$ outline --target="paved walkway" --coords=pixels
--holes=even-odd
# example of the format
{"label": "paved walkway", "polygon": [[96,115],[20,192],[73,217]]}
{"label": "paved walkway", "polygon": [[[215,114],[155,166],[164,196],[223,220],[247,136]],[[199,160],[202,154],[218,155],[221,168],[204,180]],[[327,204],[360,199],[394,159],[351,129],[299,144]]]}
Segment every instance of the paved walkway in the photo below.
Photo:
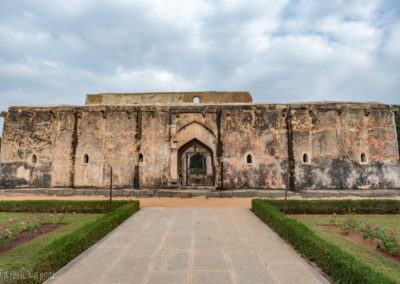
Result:
{"label": "paved walkway", "polygon": [[323,277],[298,255],[248,209],[212,208],[144,208],[131,217],[101,242],[76,259],[57,273],[54,279],[50,280],[46,283],[107,283],[148,283],[167,284],[192,283],[190,284],[225,283],[328,283]]}

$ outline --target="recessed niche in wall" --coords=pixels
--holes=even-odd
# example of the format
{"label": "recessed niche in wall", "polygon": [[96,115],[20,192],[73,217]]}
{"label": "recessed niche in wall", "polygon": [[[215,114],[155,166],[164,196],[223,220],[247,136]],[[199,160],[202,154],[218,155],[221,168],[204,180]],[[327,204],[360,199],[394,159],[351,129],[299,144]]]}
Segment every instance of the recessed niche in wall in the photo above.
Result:
{"label": "recessed niche in wall", "polygon": [[193,103],[200,103],[200,98],[196,96],[196,97],[193,98]]}
{"label": "recessed niche in wall", "polygon": [[248,154],[246,158],[246,163],[248,164],[252,164],[253,163],[253,159],[251,154]]}
{"label": "recessed niche in wall", "polygon": [[368,158],[366,153],[361,153],[360,156],[360,163],[363,164],[367,164],[368,162]]}
{"label": "recessed niche in wall", "polygon": [[31,157],[31,162],[32,164],[36,164],[37,162],[37,158],[36,154],[33,154]]}
{"label": "recessed niche in wall", "polygon": [[304,153],[302,157],[302,160],[303,164],[309,164],[310,162],[310,158],[308,153]]}
{"label": "recessed niche in wall", "polygon": [[85,154],[83,157],[83,162],[84,164],[88,164],[89,162],[89,158],[88,154]]}
{"label": "recessed niche in wall", "polygon": [[142,163],[144,160],[144,158],[142,153],[140,153],[139,156],[139,163]]}

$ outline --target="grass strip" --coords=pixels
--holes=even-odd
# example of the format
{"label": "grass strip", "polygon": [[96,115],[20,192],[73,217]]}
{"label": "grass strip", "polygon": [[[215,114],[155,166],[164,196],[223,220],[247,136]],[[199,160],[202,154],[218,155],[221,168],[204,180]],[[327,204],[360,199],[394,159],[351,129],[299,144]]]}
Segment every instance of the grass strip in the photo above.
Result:
{"label": "grass strip", "polygon": [[59,238],[40,250],[25,262],[14,267],[8,271],[2,273],[4,283],[41,283],[47,279],[57,271],[87,249],[96,243],[119,225],[134,213],[139,210],[139,201],[126,201],[126,204],[123,205],[93,222],[87,224],[71,233]]}
{"label": "grass strip", "polygon": [[[330,243],[340,248],[354,257],[359,261],[368,265],[375,270],[396,281],[400,281],[400,272],[399,265],[394,263],[382,256],[363,247],[363,246],[355,244],[354,242],[347,239],[343,236],[334,233],[321,226],[331,225],[330,223],[331,215],[290,215],[289,218],[292,218],[304,224],[318,236]],[[400,223],[400,215],[363,215],[356,218],[365,222],[373,222],[374,224],[378,224],[389,227],[398,226]],[[341,219],[341,216],[336,217]]]}
{"label": "grass strip", "polygon": [[[16,266],[25,262],[40,250],[48,245],[55,240],[73,232],[86,224],[94,221],[103,216],[104,214],[101,213],[97,214],[65,214],[65,217],[61,223],[67,224],[47,234],[43,235],[17,247],[7,253],[0,256],[0,271],[7,271]],[[10,212],[4,213],[3,211],[0,215],[0,221],[7,217],[12,218],[17,217],[22,218],[30,213],[14,213]]]}
{"label": "grass strip", "polygon": [[355,258],[338,247],[329,243],[315,234],[305,225],[293,219],[288,218],[275,207],[269,201],[257,199],[252,199],[252,210],[260,219],[264,221],[275,231],[282,237],[288,241],[295,249],[306,256],[310,260],[314,262],[337,283],[397,283],[392,280],[381,273],[355,259]]}

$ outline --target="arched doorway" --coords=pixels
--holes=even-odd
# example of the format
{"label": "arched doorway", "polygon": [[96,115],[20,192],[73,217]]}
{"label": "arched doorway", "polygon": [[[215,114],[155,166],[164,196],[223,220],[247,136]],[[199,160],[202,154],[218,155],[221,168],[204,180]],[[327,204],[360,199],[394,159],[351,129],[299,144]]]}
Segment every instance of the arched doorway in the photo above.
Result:
{"label": "arched doorway", "polygon": [[213,158],[213,153],[211,149],[203,143],[196,139],[194,139],[189,142],[185,144],[179,149],[178,154],[178,171],[182,187],[183,186],[196,186],[200,185],[205,186],[215,186],[215,170]]}

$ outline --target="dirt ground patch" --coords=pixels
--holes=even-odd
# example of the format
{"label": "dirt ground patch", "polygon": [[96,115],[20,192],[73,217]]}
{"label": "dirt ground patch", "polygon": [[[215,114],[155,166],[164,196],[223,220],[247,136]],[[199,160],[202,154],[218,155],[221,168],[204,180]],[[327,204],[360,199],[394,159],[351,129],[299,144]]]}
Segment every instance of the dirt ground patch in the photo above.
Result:
{"label": "dirt ground patch", "polygon": [[[203,197],[181,198],[167,198],[159,197],[143,198],[121,197],[114,197],[113,200],[139,200],[141,208],[152,207],[210,207],[233,208],[251,208],[251,200],[254,198],[207,198]],[[101,196],[52,196],[28,194],[8,195],[2,194],[4,195],[0,195],[0,200],[109,200],[109,197]],[[342,198],[287,198],[290,199],[315,200],[332,199],[330,200],[351,199],[355,200],[366,199],[371,199],[371,198],[353,197],[346,197]],[[374,199],[395,199],[400,200],[400,196],[396,197],[384,198],[373,198]]]}
{"label": "dirt ground patch", "polygon": [[380,250],[376,247],[377,245],[377,241],[372,242],[368,240],[364,241],[360,235],[360,233],[356,231],[352,231],[347,235],[343,235],[342,233],[342,229],[338,226],[320,226],[322,227],[355,243],[367,249],[372,252],[380,255],[398,265],[400,265],[400,257],[394,257],[387,253]]}
{"label": "dirt ground patch", "polygon": [[[251,208],[251,202],[252,198],[206,198],[202,197],[190,198],[163,198],[159,197],[151,198],[136,198],[118,197],[114,197],[113,200],[140,200],[140,208],[153,207],[209,207],[232,208]],[[49,196],[27,195],[13,195],[15,196],[0,195],[0,200],[109,200],[109,197],[99,196],[68,196],[64,197],[60,196]]]}
{"label": "dirt ground patch", "polygon": [[27,231],[25,232],[20,233],[16,239],[14,240],[0,245],[0,255],[2,255],[21,245],[26,243],[36,238],[49,233],[63,226],[65,226],[65,224],[46,224],[48,225],[43,225],[43,229],[47,231],[45,231],[41,232],[32,234],[32,233]]}

